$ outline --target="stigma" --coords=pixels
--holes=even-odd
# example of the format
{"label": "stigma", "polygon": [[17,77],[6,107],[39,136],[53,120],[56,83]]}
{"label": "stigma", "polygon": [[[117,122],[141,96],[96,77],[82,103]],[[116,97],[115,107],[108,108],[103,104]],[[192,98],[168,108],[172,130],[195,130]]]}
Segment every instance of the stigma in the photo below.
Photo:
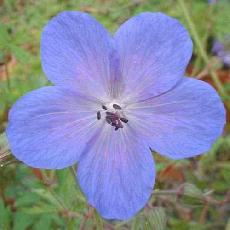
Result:
{"label": "stigma", "polygon": [[111,125],[112,128],[113,126],[115,131],[116,131],[121,128],[124,128],[123,123],[126,124],[128,123],[128,119],[125,116],[122,110],[122,108],[119,104],[115,103],[112,103],[108,105],[102,105],[102,110],[97,111],[96,116],[98,121],[99,120],[104,119],[107,124]]}

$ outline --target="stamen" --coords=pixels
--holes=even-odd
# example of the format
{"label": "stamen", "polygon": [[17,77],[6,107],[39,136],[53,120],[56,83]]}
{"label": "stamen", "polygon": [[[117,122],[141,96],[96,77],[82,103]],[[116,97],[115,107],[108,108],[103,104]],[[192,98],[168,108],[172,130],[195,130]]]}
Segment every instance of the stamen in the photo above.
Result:
{"label": "stamen", "polygon": [[101,114],[99,110],[97,113],[97,119],[100,120],[101,118]]}
{"label": "stamen", "polygon": [[[121,114],[124,114],[119,111],[116,110],[122,110],[121,106],[118,105],[118,104],[114,104],[112,105],[115,110],[116,111],[105,111],[105,121],[110,125],[115,128],[115,132],[116,131],[120,128],[124,128],[122,122],[127,123],[128,121],[129,120],[124,117],[121,117]],[[104,114],[102,110],[101,112],[100,109],[97,113],[97,119],[100,120],[102,116],[101,113]],[[104,105],[102,105],[102,109],[104,110],[108,110],[108,108]]]}
{"label": "stamen", "polygon": [[125,123],[128,123],[128,119],[124,118],[121,117],[120,120]]}
{"label": "stamen", "polygon": [[113,108],[119,110],[123,109],[119,106],[120,105],[115,104],[113,104]]}
{"label": "stamen", "polygon": [[102,109],[107,110],[107,107],[104,105],[102,105]]}

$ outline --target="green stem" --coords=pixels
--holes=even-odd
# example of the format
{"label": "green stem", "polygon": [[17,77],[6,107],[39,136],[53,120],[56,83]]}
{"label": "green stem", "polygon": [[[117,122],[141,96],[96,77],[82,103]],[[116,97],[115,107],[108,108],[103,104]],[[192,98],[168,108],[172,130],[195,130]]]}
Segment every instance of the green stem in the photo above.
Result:
{"label": "green stem", "polygon": [[192,76],[196,76],[199,72],[202,61],[202,58],[199,56],[197,56],[194,62],[193,69],[191,75]]}
{"label": "green stem", "polygon": [[[188,8],[187,8],[185,3],[184,0],[178,0],[178,2],[182,10],[184,15],[187,22],[192,35],[195,43],[202,58],[208,67],[209,65],[209,59],[205,49],[204,48],[201,40],[199,36],[194,23],[192,19],[189,14]],[[210,68],[210,73],[213,80],[217,88],[222,96],[225,96],[225,92],[221,82],[218,77],[215,71],[212,70],[212,68]]]}

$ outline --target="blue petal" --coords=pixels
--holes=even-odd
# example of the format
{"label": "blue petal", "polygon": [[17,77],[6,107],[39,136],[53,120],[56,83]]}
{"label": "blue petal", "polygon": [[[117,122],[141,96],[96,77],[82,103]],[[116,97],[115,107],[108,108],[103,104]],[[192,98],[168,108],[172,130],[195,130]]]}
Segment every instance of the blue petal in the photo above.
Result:
{"label": "blue petal", "polygon": [[79,158],[80,154],[84,148],[85,144],[98,128],[99,123],[97,123],[96,114],[96,108],[98,105],[94,102],[73,92],[56,87],[45,87],[31,92],[19,99],[10,111],[9,117],[9,121],[7,129],[7,136],[9,140],[10,147],[14,156],[21,161],[32,167],[52,169],[67,167],[75,163]]}
{"label": "blue petal", "polygon": [[147,202],[152,192],[155,177],[154,162],[149,149],[135,134],[132,130],[126,127],[126,129],[116,131],[107,125],[106,125],[97,138],[92,138],[79,161],[78,170],[78,178],[80,185],[90,204],[95,207],[103,218],[108,219],[126,220],[134,216]]}
{"label": "blue petal", "polygon": [[71,87],[85,93],[93,95],[100,98],[111,93],[111,72],[115,72],[116,64],[115,51],[112,43],[112,39],[106,29],[92,17],[85,13],[70,11],[66,11],[59,14],[51,20],[45,27],[42,33],[41,42],[41,59],[43,69],[50,81],[57,85],[63,85]]}
{"label": "blue petal", "polygon": [[222,102],[216,91],[208,84],[202,81],[189,78],[185,78],[174,88],[168,92],[152,99],[144,101],[141,103],[130,105],[129,109],[130,125],[133,118],[133,126],[144,136],[152,149],[172,159],[181,159],[201,154],[209,150],[218,137],[222,134],[226,119],[225,110]]}
{"label": "blue petal", "polygon": [[165,92],[171,88],[183,77],[185,69],[192,55],[192,42],[188,33],[184,27],[175,19],[160,13],[142,13],[126,21],[118,30],[115,35],[115,39],[118,49],[121,65],[122,76],[126,88],[124,95],[130,100],[134,98],[143,99],[158,95],[163,92]]}

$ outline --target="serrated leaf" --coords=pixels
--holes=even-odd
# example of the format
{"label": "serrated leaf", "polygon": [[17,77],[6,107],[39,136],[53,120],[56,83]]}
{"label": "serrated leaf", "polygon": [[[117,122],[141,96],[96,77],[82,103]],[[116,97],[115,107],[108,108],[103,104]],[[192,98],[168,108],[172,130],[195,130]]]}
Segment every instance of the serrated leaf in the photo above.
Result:
{"label": "serrated leaf", "polygon": [[152,208],[154,209],[147,214],[146,215],[146,219],[151,227],[151,229],[153,229],[164,230],[166,225],[166,215],[164,209],[160,207],[156,207],[158,208]]}
{"label": "serrated leaf", "polygon": [[42,198],[49,203],[53,205],[56,209],[57,210],[63,209],[63,205],[59,202],[61,202],[60,199],[57,194],[53,193],[50,192],[50,191],[43,189],[33,189],[33,192],[40,196]]}
{"label": "serrated leaf", "polygon": [[154,207],[151,209],[145,210],[136,217],[132,223],[132,230],[155,230],[153,229],[161,230],[165,230],[167,218],[164,210],[162,207]]}
{"label": "serrated leaf", "polygon": [[203,195],[202,191],[193,184],[189,183],[185,183],[184,186],[184,195],[185,195],[196,198],[202,199],[204,195]]}

